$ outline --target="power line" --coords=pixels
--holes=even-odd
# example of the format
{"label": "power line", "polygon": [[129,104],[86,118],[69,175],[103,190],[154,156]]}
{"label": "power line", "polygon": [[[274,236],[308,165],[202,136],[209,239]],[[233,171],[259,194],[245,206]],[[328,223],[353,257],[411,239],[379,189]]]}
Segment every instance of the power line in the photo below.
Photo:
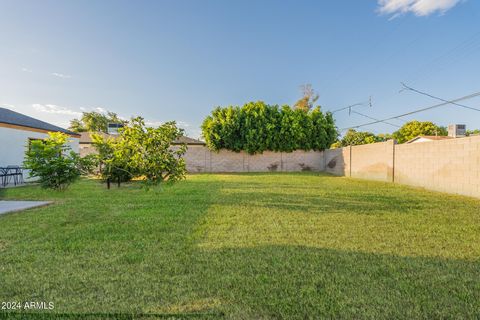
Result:
{"label": "power line", "polygon": [[432,98],[435,99],[448,103],[458,106],[468,109],[478,111],[480,112],[480,109],[475,108],[471,107],[461,104],[456,103],[451,101],[446,100],[441,98],[419,90],[413,88],[408,86],[405,83],[401,82],[402,86],[404,87],[400,92],[407,90],[415,92]]}
{"label": "power line", "polygon": [[348,109],[349,111],[349,115],[352,111],[352,108],[358,106],[362,106],[368,103],[369,106],[372,107],[372,98],[370,95],[368,102],[362,102],[357,103],[344,107],[331,111],[329,111],[333,114],[340,111],[346,110]]}
{"label": "power line", "polygon": [[348,109],[351,110],[351,108],[352,108],[356,106],[361,106],[365,103],[355,103],[357,104],[350,105],[346,107],[341,108],[331,111],[332,114],[334,114],[334,113]]}
{"label": "power line", "polygon": [[[436,108],[450,104],[457,104],[457,102],[474,98],[475,97],[480,96],[480,92],[475,92],[475,93],[449,101],[447,101],[428,107],[423,108],[409,112],[396,116],[368,123],[350,127],[341,129],[341,130],[345,130],[359,128],[365,126],[371,125],[403,117],[413,114]],[[477,109],[473,108],[471,108],[475,110]]]}
{"label": "power line", "polygon": [[400,128],[401,126],[391,123],[387,122],[388,121],[383,121],[369,116],[353,110],[351,112],[356,114],[370,119],[376,121],[380,121],[386,124],[393,126],[397,128]]}

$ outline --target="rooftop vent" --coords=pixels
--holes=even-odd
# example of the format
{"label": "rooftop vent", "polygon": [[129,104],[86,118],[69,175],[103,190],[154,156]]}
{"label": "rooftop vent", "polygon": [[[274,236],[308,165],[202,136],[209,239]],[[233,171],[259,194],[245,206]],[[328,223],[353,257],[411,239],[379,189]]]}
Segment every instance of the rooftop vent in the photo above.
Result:
{"label": "rooftop vent", "polygon": [[124,125],[119,123],[108,123],[108,131],[107,129],[108,134],[116,135],[120,132],[118,132],[119,129],[124,127]]}

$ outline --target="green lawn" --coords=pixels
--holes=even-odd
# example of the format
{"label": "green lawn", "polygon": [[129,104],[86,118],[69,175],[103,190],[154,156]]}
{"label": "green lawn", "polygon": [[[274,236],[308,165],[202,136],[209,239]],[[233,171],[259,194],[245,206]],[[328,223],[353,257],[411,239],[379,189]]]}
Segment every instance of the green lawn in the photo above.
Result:
{"label": "green lawn", "polygon": [[0,301],[54,301],[56,312],[100,312],[186,314],[200,314],[234,319],[273,318],[297,319],[326,317],[345,318],[480,318],[480,200],[437,193],[396,185],[306,173],[291,174],[194,175],[176,185],[144,190],[137,183],[107,190],[98,181],[82,180],[64,192],[51,192],[35,186],[4,190],[1,197],[11,199],[54,200],[55,204],[46,207],[0,216]]}

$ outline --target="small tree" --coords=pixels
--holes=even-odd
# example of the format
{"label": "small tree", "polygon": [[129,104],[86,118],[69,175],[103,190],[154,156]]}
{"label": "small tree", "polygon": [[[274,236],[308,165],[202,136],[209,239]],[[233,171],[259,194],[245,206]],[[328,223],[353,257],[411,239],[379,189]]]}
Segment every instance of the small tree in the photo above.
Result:
{"label": "small tree", "polygon": [[185,178],[186,172],[186,166],[185,161],[182,157],[186,151],[186,145],[182,144],[177,148],[172,147],[172,143],[177,139],[183,135],[184,131],[176,126],[176,122],[167,122],[156,128],[150,127],[146,127],[143,118],[138,117],[131,120],[129,125],[125,127],[121,130],[121,138],[119,142],[119,149],[123,157],[128,160],[129,167],[134,169],[138,176],[143,178],[147,183],[155,185],[163,181],[174,182]]}
{"label": "small tree", "polygon": [[133,178],[142,178],[148,184],[154,185],[164,181],[174,182],[183,179],[186,173],[186,167],[184,159],[182,157],[186,151],[186,145],[182,145],[178,147],[173,147],[172,144],[176,139],[183,135],[183,130],[176,127],[175,122],[168,122],[157,128],[146,127],[143,118],[138,117],[131,120],[128,125],[121,129],[119,137],[104,139],[101,135],[93,134],[92,138],[94,145],[98,152],[98,157],[100,165],[100,173],[103,179],[107,181],[107,186],[110,187],[110,181],[116,181],[120,186],[120,182],[127,181]]}
{"label": "small tree", "polygon": [[127,122],[119,117],[116,113],[112,112],[102,113],[93,111],[91,112],[83,112],[83,113],[80,119],[74,119],[70,121],[70,130],[77,132],[102,132],[107,133],[108,129],[108,123],[115,123],[126,124]]}
{"label": "small tree", "polygon": [[64,189],[78,178],[82,174],[82,170],[89,170],[88,160],[82,161],[78,155],[67,145],[68,137],[66,134],[59,132],[51,132],[45,140],[35,140],[31,141],[23,164],[25,168],[30,170],[29,177],[38,177],[42,187],[58,190]]}
{"label": "small tree", "polygon": [[96,156],[98,161],[100,177],[107,183],[107,187],[110,188],[110,182],[116,182],[120,186],[121,182],[126,182],[131,180],[134,175],[133,170],[128,165],[128,159],[124,157],[119,145],[118,139],[110,138],[104,139],[102,135],[96,134],[92,134],[91,136],[93,144],[98,153]]}
{"label": "small tree", "polygon": [[313,89],[311,84],[305,84],[300,87],[302,91],[303,97],[296,102],[294,106],[295,109],[301,110],[307,112],[312,109],[316,101],[318,100],[319,96]]}

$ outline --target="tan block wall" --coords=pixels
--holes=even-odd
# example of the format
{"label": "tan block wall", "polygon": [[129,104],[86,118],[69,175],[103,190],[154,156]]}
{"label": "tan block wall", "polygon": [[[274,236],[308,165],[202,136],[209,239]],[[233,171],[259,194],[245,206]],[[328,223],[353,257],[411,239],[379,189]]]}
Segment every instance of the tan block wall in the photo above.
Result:
{"label": "tan block wall", "polygon": [[187,170],[192,173],[199,172],[285,172],[308,171],[324,171],[324,163],[323,152],[315,152],[295,151],[291,153],[275,152],[267,151],[261,154],[250,155],[244,152],[235,152],[224,150],[217,152],[213,152],[203,146],[189,146],[184,157],[187,165]]}
{"label": "tan block wall", "polygon": [[346,147],[342,148],[325,150],[324,155],[325,153],[325,171],[332,174],[342,176],[350,176],[350,157],[351,147]]}
{"label": "tan block wall", "polygon": [[362,145],[358,146],[353,146],[351,152],[351,177],[372,180],[392,182],[393,181],[394,141],[392,140],[386,142]]}
{"label": "tan block wall", "polygon": [[86,155],[93,154],[97,154],[97,152],[95,148],[90,144],[80,144],[79,147],[80,157],[85,157]]}
{"label": "tan block wall", "polygon": [[433,190],[459,194],[476,197],[480,197],[480,136],[419,143],[396,145],[395,150],[395,182],[416,186],[424,187]]}
{"label": "tan block wall", "polygon": [[184,157],[188,171],[193,173],[197,172],[209,172],[209,166],[206,165],[210,163],[210,153],[205,150],[205,147],[201,145],[192,145],[188,147],[186,153]]}

